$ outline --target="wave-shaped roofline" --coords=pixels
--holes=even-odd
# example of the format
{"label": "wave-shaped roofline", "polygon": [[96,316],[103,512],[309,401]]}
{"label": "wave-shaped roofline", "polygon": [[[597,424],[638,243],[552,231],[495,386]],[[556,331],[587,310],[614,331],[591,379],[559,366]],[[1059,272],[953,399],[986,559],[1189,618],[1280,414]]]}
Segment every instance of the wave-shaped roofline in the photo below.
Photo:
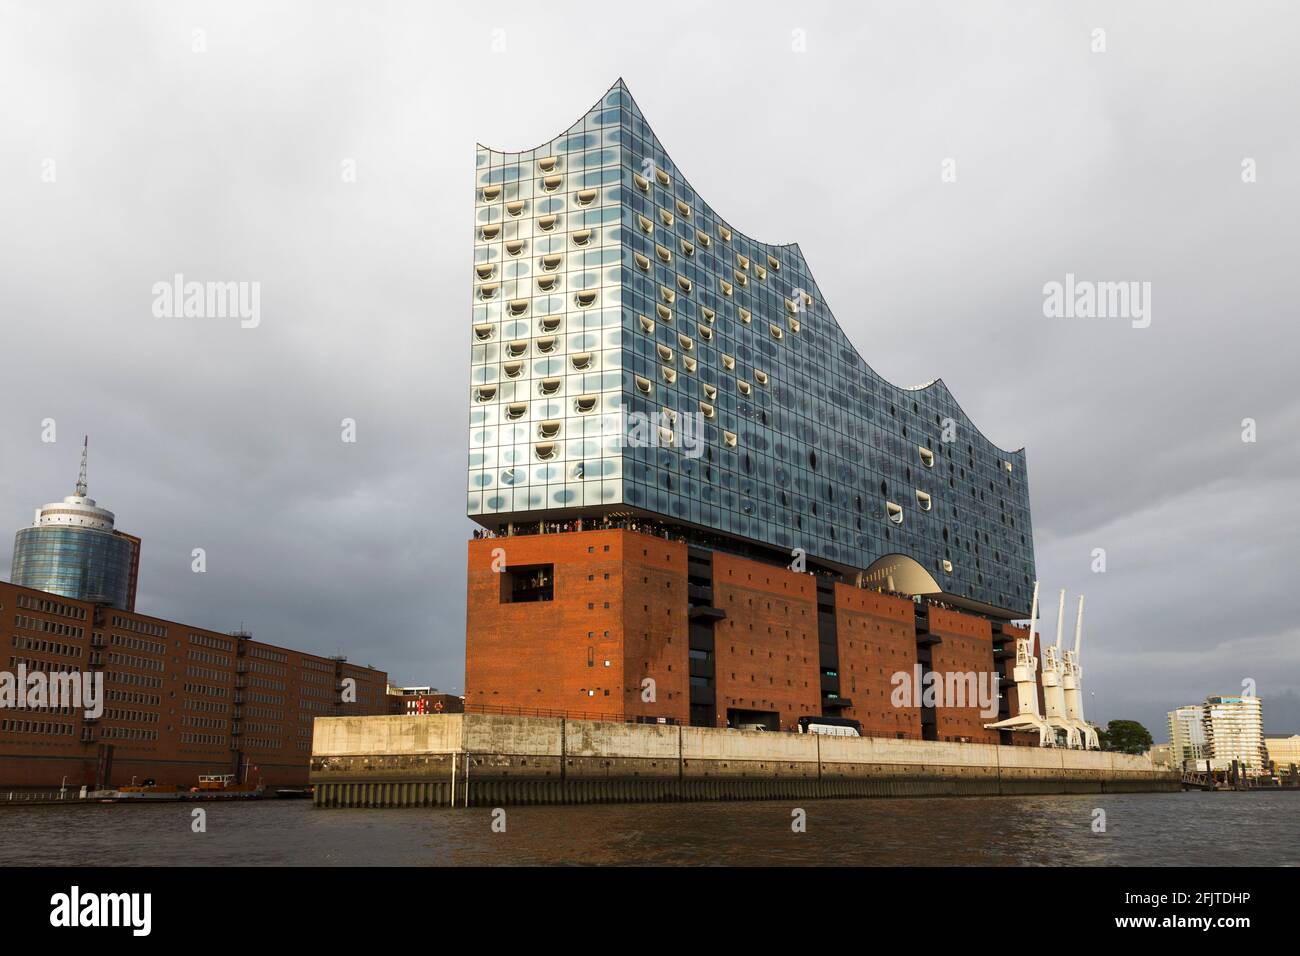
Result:
{"label": "wave-shaped roofline", "polygon": [[[770,249],[792,250],[798,257],[824,305],[828,316],[858,359],[877,379],[901,394],[912,394],[936,389],[941,394],[946,395],[982,440],[992,448],[1006,455],[1024,455],[1025,446],[1015,449],[1007,449],[991,440],[973,420],[940,376],[923,385],[911,387],[898,385],[880,373],[867,361],[838,320],[827,298],[822,294],[809,261],[800,248],[798,242],[772,243],[757,239],[747,232],[732,225],[730,220],[718,214],[675,162],[670,162],[673,170],[691,190],[713,216],[752,243]],[[622,77],[619,77],[598,99],[561,133],[546,139],[531,147],[515,150],[504,150],[481,143],[476,144],[479,149],[503,155],[518,155],[536,150],[568,134],[594,111],[600,109],[611,92],[619,90],[626,95],[634,108],[644,119],[645,115]],[[670,155],[651,126],[651,134],[665,156]]]}

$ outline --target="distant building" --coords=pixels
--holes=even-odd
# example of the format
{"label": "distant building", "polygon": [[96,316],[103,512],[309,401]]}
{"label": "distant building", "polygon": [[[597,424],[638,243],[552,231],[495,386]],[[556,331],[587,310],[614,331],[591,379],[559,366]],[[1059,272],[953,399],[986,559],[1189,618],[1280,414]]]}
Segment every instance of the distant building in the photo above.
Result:
{"label": "distant building", "polygon": [[1209,756],[1217,768],[1226,768],[1235,760],[1245,769],[1258,772],[1267,769],[1262,725],[1262,703],[1259,697],[1229,696],[1213,696],[1206,699],[1203,711],[1203,724]]}
{"label": "distant building", "polygon": [[139,778],[189,787],[203,773],[235,773],[273,785],[306,784],[314,717],[387,714],[385,671],[254,641],[248,632],[225,633],[74,600],[0,582],[0,630],[9,653],[0,660],[0,675],[80,673],[83,678],[102,673],[104,698],[98,719],[80,707],[0,707],[0,787],[58,787],[65,779],[68,787],[122,785]]}
{"label": "distant building", "polygon": [[1171,753],[1171,757],[1175,766],[1182,767],[1194,761],[1203,760],[1209,755],[1203,725],[1203,707],[1199,705],[1185,705],[1168,713]]}
{"label": "distant building", "polygon": [[1291,765],[1300,768],[1300,734],[1289,736],[1266,736],[1264,742],[1268,760],[1272,763],[1278,773],[1289,773]]}
{"label": "distant building", "polygon": [[1153,744],[1148,754],[1154,766],[1169,769],[1180,769],[1181,765],[1175,763],[1171,743]]}
{"label": "distant building", "polygon": [[83,444],[81,470],[74,494],[36,510],[33,526],[20,530],[16,535],[11,570],[11,583],[74,599],[107,605],[120,610],[134,610],[139,562],[140,539],[114,529],[115,516],[87,496],[86,448]]}
{"label": "distant building", "polygon": [[[134,613],[140,539],[114,530],[114,515],[86,496],[85,448],[75,495],[38,510],[34,525],[17,533],[11,584],[0,582],[0,654],[0,787],[115,786],[146,779],[181,786],[194,785],[199,774],[232,773],[271,785],[306,784],[311,751],[313,718],[320,716],[388,714],[386,672],[254,641],[247,632],[224,633]],[[43,706],[29,689],[76,679],[79,687],[102,680],[101,714],[81,706]]]}
{"label": "distant building", "polygon": [[439,692],[437,688],[427,686],[413,687],[397,687],[389,686],[387,690],[388,700],[388,713],[398,715],[417,715],[464,712],[464,699],[458,696]]}

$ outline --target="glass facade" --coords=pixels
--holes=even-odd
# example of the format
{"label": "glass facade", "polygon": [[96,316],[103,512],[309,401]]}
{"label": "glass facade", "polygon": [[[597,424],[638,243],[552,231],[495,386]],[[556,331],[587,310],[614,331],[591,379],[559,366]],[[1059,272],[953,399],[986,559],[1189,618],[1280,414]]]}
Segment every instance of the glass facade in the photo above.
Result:
{"label": "glass facade", "polygon": [[[1027,611],[1035,572],[1024,452],[998,449],[973,426],[941,380],[915,390],[892,385],[872,370],[846,338],[822,296],[797,245],[768,245],[746,236],[715,213],[677,170],[620,80],[580,121],[554,140],[522,153],[478,149],[471,361],[468,514],[489,528],[513,520],[636,511],[864,571],[887,556],[904,555],[919,563],[946,593],[1005,609]],[[629,436],[629,416],[654,423],[639,439]]]}
{"label": "glass facade", "polygon": [[44,591],[74,599],[108,604],[119,609],[127,610],[130,592],[133,548],[129,539],[104,532],[72,527],[47,526],[22,529],[16,535],[11,577],[12,584]]}

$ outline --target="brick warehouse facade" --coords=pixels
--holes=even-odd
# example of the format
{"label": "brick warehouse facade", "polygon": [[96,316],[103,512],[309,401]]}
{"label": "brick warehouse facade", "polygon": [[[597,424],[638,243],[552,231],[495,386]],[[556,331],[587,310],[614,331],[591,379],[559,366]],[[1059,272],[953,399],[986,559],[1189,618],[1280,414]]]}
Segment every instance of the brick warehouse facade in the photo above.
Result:
{"label": "brick warehouse facade", "polygon": [[[1031,744],[1030,735],[985,730],[977,707],[894,707],[892,675],[916,668],[1003,675],[1002,688],[1008,686],[1015,637],[1023,632],[973,615],[788,569],[775,564],[631,530],[603,529],[474,539],[468,545],[466,708],[467,713],[566,714],[617,720],[665,720],[676,723],[720,727],[761,724],[772,730],[794,730],[800,717],[830,714],[859,720],[864,736]],[[1014,706],[1014,686],[1002,694],[999,717]],[[653,701],[647,698],[646,678],[653,680]]]}
{"label": "brick warehouse facade", "polygon": [[[0,635],[7,653],[0,668],[14,674],[22,664],[28,672],[101,672],[104,676],[103,714],[95,721],[76,708],[0,708],[0,787],[114,786],[153,777],[157,782],[191,786],[204,773],[238,773],[270,785],[306,785],[313,723],[314,717],[387,713],[387,674],[375,669],[253,641],[249,635],[224,633],[67,598],[0,582]],[[339,688],[347,677],[356,681],[356,703],[341,703]]]}

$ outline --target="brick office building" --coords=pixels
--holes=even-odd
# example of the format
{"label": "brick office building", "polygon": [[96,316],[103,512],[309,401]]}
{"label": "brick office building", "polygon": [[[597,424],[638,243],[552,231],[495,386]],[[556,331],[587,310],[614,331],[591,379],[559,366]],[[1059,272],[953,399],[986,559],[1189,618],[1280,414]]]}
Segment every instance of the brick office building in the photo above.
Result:
{"label": "brick office building", "polygon": [[0,666],[6,672],[103,674],[103,714],[94,720],[78,707],[0,708],[0,787],[112,786],[151,778],[159,782],[191,787],[199,774],[230,773],[269,785],[305,785],[311,749],[312,720],[318,716],[387,713],[385,672],[255,641],[248,633],[224,633],[0,582],[0,635],[4,651]]}

